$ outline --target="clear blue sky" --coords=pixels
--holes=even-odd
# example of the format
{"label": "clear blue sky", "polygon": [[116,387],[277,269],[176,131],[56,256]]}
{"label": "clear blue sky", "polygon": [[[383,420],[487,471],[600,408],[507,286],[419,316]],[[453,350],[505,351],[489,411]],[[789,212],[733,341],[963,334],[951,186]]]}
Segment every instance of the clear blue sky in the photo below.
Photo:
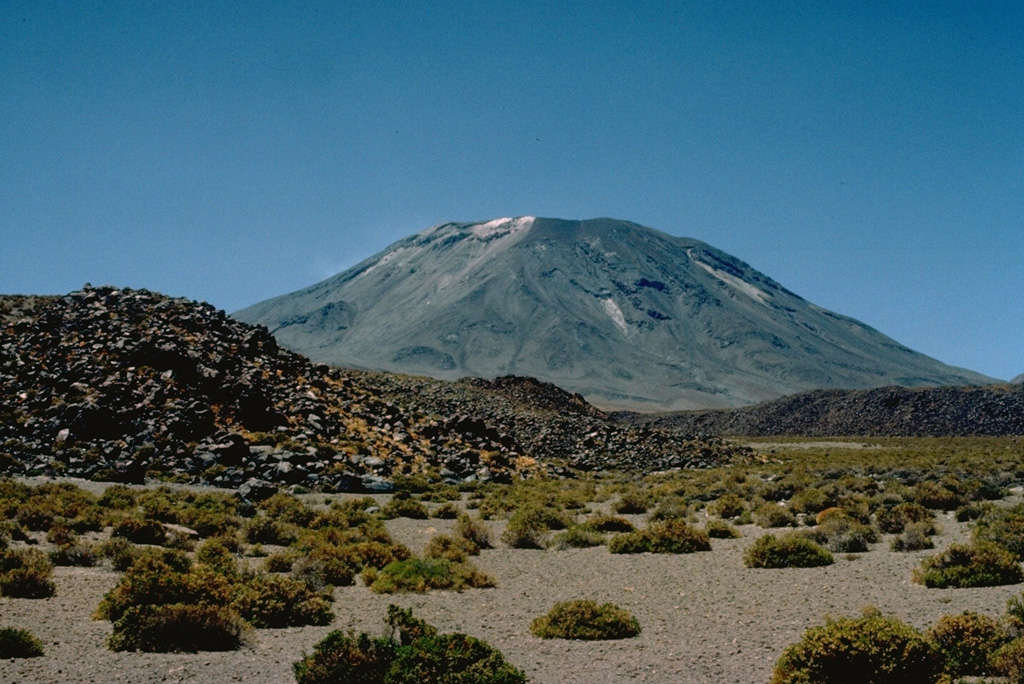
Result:
{"label": "clear blue sky", "polygon": [[717,2],[434,2],[51,2],[0,0],[0,293],[64,293],[89,282],[154,290],[204,300],[229,311],[311,284],[437,222],[526,215],[566,218],[616,217],[706,241],[744,260],[820,306],[853,316],[931,357],[1006,379],[1024,371],[1024,2],[1001,2]]}

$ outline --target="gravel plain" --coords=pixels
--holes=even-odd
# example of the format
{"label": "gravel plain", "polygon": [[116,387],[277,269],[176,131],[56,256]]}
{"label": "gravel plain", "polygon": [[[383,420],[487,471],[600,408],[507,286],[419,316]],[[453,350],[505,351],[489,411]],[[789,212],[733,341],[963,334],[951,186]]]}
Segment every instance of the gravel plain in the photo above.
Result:
{"label": "gravel plain", "polygon": [[[776,657],[809,627],[821,624],[826,616],[856,615],[868,604],[924,629],[944,614],[972,610],[998,617],[1010,597],[1021,593],[1022,586],[945,590],[926,589],[909,581],[912,569],[933,551],[898,553],[888,550],[888,535],[868,553],[837,556],[833,566],[810,569],[757,570],[743,567],[743,550],[766,530],[746,525],[739,540],[713,540],[712,551],[683,555],[612,555],[605,547],[565,550],[515,550],[499,544],[473,560],[479,568],[497,578],[497,588],[416,595],[377,595],[360,585],[335,589],[335,621],[329,626],[256,631],[245,649],[227,653],[173,654],[113,653],[104,646],[111,624],[91,617],[103,594],[116,584],[119,574],[107,568],[56,568],[57,595],[43,600],[0,598],[0,625],[27,628],[43,640],[47,655],[33,659],[0,661],[0,682],[15,684],[141,683],[158,682],[293,682],[292,664],[334,628],[381,633],[388,603],[414,608],[414,613],[446,632],[460,631],[487,640],[538,684],[731,684],[767,681]],[[588,642],[538,639],[528,632],[530,620],[547,612],[555,602],[576,598],[610,601],[633,612],[643,628],[639,637],[620,641]],[[387,523],[394,537],[418,552],[433,534],[450,531],[452,521],[399,519]],[[968,529],[948,515],[939,517],[943,531],[936,539],[938,550],[967,537]],[[489,521],[496,540],[504,522]]]}

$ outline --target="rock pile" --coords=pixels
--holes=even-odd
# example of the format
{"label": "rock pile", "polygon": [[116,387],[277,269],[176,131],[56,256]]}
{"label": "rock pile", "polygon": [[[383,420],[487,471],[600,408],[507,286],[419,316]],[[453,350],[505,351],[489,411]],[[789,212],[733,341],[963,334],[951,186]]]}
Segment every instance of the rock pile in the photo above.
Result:
{"label": "rock pile", "polygon": [[[610,425],[596,409],[558,389],[531,387],[529,381],[504,380],[474,388],[472,381],[436,393],[443,401],[420,395],[416,381],[328,368],[279,347],[266,328],[239,323],[211,306],[145,291],[87,287],[62,297],[1,297],[0,307],[0,472],[60,474],[119,481],[141,481],[150,476],[259,491],[272,482],[328,491],[388,490],[395,475],[431,474],[453,481],[472,479],[507,481],[515,475],[570,475],[566,463],[580,467],[631,466],[646,470],[681,465],[710,465],[731,454],[722,444],[688,441],[676,432]],[[465,395],[491,397],[495,400],[473,403]]]}

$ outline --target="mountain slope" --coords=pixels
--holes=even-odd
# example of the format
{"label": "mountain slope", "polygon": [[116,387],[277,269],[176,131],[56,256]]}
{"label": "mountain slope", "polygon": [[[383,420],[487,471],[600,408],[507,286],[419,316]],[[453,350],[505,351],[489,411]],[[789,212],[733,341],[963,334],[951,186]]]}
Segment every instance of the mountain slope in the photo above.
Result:
{"label": "mountain slope", "polygon": [[862,388],[889,385],[977,384],[989,380],[975,373],[950,367],[904,347],[863,324],[811,304],[739,260],[698,240],[674,237],[633,223],[610,219],[571,221],[527,217],[478,223],[446,223],[400,241],[349,270],[303,290],[254,305],[233,315],[243,321],[266,324],[281,344],[326,364],[423,374],[438,377],[530,375],[582,394],[598,406],[652,409],[739,406],[812,388]]}
{"label": "mountain slope", "polygon": [[921,388],[888,387],[865,390],[820,390],[801,393],[757,405],[735,409],[655,414],[614,414],[614,418],[625,423],[648,427],[672,428],[698,434],[738,436],[991,436],[1024,435],[1024,385],[1001,384],[982,387],[943,387]]}

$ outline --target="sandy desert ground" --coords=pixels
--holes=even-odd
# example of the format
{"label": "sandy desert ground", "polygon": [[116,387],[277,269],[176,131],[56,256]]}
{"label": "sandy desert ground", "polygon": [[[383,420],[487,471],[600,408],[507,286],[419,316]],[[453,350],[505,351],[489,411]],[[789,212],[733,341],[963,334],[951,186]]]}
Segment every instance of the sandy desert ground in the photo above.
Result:
{"label": "sandy desert ground", "polygon": [[[188,654],[112,653],[103,645],[111,625],[91,618],[91,613],[120,575],[106,568],[57,568],[57,595],[45,600],[0,598],[0,624],[27,628],[45,641],[45,657],[0,662],[0,681],[20,684],[134,682],[294,682],[290,666],[333,628],[381,633],[388,603],[405,606],[444,631],[465,632],[491,642],[538,684],[585,684],[641,682],[652,684],[730,684],[767,681],[776,657],[807,628],[822,623],[825,616],[855,615],[868,603],[923,629],[944,614],[972,610],[998,616],[1009,597],[1021,593],[1022,586],[945,590],[928,589],[910,582],[911,570],[930,552],[898,553],[888,550],[888,536],[865,554],[839,555],[833,566],[811,569],[760,570],[744,568],[742,551],[766,530],[747,525],[740,540],[713,540],[713,551],[684,555],[612,555],[603,547],[567,550],[516,550],[503,547],[485,551],[474,562],[499,581],[495,589],[408,595],[376,595],[361,585],[336,589],[335,620],[330,626],[256,631],[249,646],[237,652]],[[528,624],[558,601],[576,598],[613,602],[634,612],[644,630],[639,637],[621,641],[589,642],[538,639],[529,633]],[[398,519],[387,523],[394,537],[417,552],[433,534],[450,531],[452,521]],[[936,539],[938,550],[967,537],[967,527],[947,515],[939,518],[944,531]],[[504,522],[489,521],[497,539]]]}

